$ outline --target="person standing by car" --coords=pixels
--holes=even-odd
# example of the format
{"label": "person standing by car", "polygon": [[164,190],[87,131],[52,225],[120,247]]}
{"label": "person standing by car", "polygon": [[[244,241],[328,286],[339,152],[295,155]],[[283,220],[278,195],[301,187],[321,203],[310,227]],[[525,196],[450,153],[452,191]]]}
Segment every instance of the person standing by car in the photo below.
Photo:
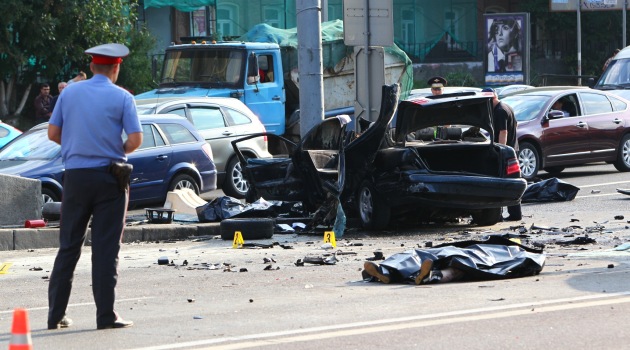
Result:
{"label": "person standing by car", "polygon": [[40,85],[40,94],[36,97],[34,101],[35,113],[35,118],[37,123],[42,123],[48,121],[51,115],[52,110],[50,104],[51,106],[52,97],[50,94],[50,87],[48,83],[44,83]]}
{"label": "person standing by car", "polygon": [[51,113],[53,111],[59,96],[63,90],[67,85],[67,83],[62,81],[58,83],[58,89],[59,95],[54,96],[51,101],[50,108]]}
{"label": "person standing by car", "polygon": [[[129,195],[128,188],[129,181],[117,177],[118,164],[127,160],[126,155],[136,150],[142,144],[142,128],[137,115],[134,99],[130,93],[115,85],[119,74],[122,58],[128,55],[129,49],[121,44],[105,44],[88,49],[84,53],[92,55],[91,69],[94,74],[92,78],[80,84],[68,86],[59,98],[48,128],[48,138],[61,145],[62,158],[65,166],[60,225],[60,245],[50,278],[48,293],[49,303],[48,330],[71,326],[72,322],[66,315],[72,284],[73,276],[86,236],[88,223],[92,217],[91,231],[92,241],[92,286],[97,312],[97,329],[132,327],[133,322],[123,320],[114,310],[118,260]],[[123,131],[127,134],[127,139],[123,141]]]}
{"label": "person standing by car", "polygon": [[443,94],[443,89],[447,84],[447,80],[440,76],[436,76],[431,78],[426,83],[430,86],[432,95],[439,95]]}
{"label": "person standing by car", "polygon": [[[484,88],[482,92],[492,92],[493,116],[493,125],[494,131],[493,140],[498,143],[510,146],[518,153],[518,142],[516,137],[517,123],[514,113],[511,107],[501,102],[495,90],[491,88]],[[516,205],[507,207],[509,216],[504,220],[509,221],[518,221],[522,219],[521,204]]]}

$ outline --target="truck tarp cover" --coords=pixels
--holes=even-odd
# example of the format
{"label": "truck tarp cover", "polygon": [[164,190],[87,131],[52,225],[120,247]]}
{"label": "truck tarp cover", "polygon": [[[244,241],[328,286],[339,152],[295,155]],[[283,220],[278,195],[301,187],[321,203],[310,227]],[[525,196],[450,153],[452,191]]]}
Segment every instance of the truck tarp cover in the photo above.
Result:
{"label": "truck tarp cover", "polygon": [[[249,42],[256,42],[275,43],[279,45],[283,52],[283,67],[297,67],[297,49],[298,45],[297,28],[283,29],[276,28],[265,24],[257,24],[245,34],[239,38],[239,40]],[[347,57],[353,55],[353,47],[345,45],[343,41],[344,33],[343,20],[335,20],[321,23],[322,43],[323,69],[330,71],[334,71],[335,67]],[[411,60],[401,48],[394,46],[384,48],[386,52],[400,59],[400,62],[405,62],[405,69],[398,82],[401,87],[401,99],[404,99],[412,88],[413,84],[413,68]],[[295,50],[295,54],[290,53]],[[290,62],[285,62],[285,60],[290,60]]]}

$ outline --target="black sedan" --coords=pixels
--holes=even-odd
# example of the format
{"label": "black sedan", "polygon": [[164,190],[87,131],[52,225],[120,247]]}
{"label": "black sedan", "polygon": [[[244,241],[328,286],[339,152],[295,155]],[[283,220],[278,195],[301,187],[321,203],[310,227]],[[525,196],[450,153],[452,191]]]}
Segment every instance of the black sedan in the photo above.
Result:
{"label": "black sedan", "polygon": [[[317,213],[330,204],[330,197],[338,198],[346,212],[358,214],[364,227],[370,229],[383,229],[394,219],[416,218],[425,221],[447,220],[469,216],[479,225],[493,225],[501,219],[501,207],[519,203],[527,182],[521,178],[515,153],[512,148],[494,143],[483,136],[483,129],[491,133],[491,99],[474,92],[427,97],[398,102],[397,86],[384,87],[380,116],[375,122],[359,121],[360,129],[356,132],[346,130],[346,119],[340,117],[327,119],[312,129],[297,145],[279,136],[265,135],[277,138],[285,144],[285,152],[268,159],[246,159],[238,149],[238,144],[254,136],[231,142],[244,168],[244,173],[252,185],[248,194],[249,201],[262,197],[269,200],[302,201],[308,211]],[[396,128],[390,130],[390,124],[398,108]],[[468,127],[440,127],[455,124]],[[326,217],[335,217],[325,209]]]}

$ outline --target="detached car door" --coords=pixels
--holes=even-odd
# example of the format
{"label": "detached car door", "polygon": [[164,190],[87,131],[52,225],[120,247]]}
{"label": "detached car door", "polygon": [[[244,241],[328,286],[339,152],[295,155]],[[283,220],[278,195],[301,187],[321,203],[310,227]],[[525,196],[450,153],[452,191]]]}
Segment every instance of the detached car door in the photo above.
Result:
{"label": "detached car door", "polygon": [[143,132],[143,142],[139,149],[129,155],[128,160],[134,167],[131,178],[130,195],[130,201],[161,199],[164,195],[163,190],[170,166],[172,155],[172,149],[167,143],[164,136],[153,123],[142,124]]}

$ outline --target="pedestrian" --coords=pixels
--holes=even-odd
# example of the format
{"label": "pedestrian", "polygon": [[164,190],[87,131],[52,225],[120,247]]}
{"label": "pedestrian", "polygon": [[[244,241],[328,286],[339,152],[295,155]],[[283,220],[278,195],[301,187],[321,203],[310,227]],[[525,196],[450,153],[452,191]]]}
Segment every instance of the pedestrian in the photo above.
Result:
{"label": "pedestrian", "polygon": [[[133,96],[125,90],[115,85],[119,74],[122,58],[128,55],[129,49],[121,44],[104,44],[85,50],[86,54],[92,55],[91,69],[93,77],[80,84],[68,86],[59,97],[48,128],[48,139],[60,144],[65,169],[61,210],[59,248],[50,277],[48,293],[49,304],[48,329],[66,328],[73,323],[66,315],[72,285],[73,275],[86,237],[87,227],[91,216],[92,262],[92,287],[96,308],[96,321],[97,329],[132,327],[133,322],[124,320],[114,311],[115,291],[118,275],[117,266],[129,195],[128,179],[123,179],[117,175],[130,167],[120,165],[128,159],[126,155],[137,149],[142,144],[142,129],[137,114]],[[128,139],[123,140],[123,130]]]}
{"label": "pedestrian", "polygon": [[439,95],[443,94],[443,90],[444,88],[447,84],[447,80],[444,78],[440,76],[436,76],[431,78],[427,81],[427,86],[428,84],[431,89],[432,96],[433,95]]}
{"label": "pedestrian", "polygon": [[51,113],[53,111],[59,96],[63,90],[67,85],[67,83],[62,81],[58,83],[58,90],[59,94],[53,97],[51,101],[50,108]]}
{"label": "pedestrian", "polygon": [[77,75],[66,83],[69,85],[76,82],[82,81],[87,79],[87,76],[85,72],[81,71],[80,71]]}
{"label": "pedestrian", "polygon": [[[495,90],[491,88],[484,88],[482,92],[492,92],[493,116],[493,127],[494,131],[493,140],[498,143],[512,147],[518,155],[518,142],[516,137],[517,123],[513,110],[510,106],[501,102]],[[513,206],[508,206],[507,209],[509,216],[503,220],[507,221],[518,221],[522,219],[522,215],[520,203]]]}
{"label": "pedestrian", "polygon": [[603,66],[602,71],[604,72],[612,60],[620,51],[620,49],[615,49],[613,52],[612,56],[609,57],[605,62]]}
{"label": "pedestrian", "polygon": [[52,96],[50,94],[50,86],[46,83],[42,83],[40,86],[40,94],[36,97],[34,101],[35,113],[35,119],[37,123],[47,122],[51,116],[52,109],[50,105],[52,100]]}

